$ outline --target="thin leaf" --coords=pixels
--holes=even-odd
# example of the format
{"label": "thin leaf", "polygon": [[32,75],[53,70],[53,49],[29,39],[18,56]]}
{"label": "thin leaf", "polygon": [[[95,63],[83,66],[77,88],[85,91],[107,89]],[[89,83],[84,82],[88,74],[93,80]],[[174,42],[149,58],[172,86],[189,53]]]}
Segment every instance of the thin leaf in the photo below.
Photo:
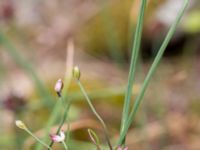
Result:
{"label": "thin leaf", "polygon": [[156,57],[155,58],[153,63],[145,79],[140,92],[136,99],[133,107],[129,116],[128,120],[125,125],[125,127],[123,131],[120,135],[120,138],[118,144],[121,145],[124,143],[124,138],[125,140],[126,135],[131,124],[135,117],[137,111],[141,102],[144,98],[144,95],[150,81],[150,80],[155,72],[162,57],[164,52],[172,37],[175,32],[176,29],[178,24],[180,21],[186,8],[188,4],[188,0],[185,0],[182,8],[179,12],[175,21],[172,25],[165,38],[158,52]]}

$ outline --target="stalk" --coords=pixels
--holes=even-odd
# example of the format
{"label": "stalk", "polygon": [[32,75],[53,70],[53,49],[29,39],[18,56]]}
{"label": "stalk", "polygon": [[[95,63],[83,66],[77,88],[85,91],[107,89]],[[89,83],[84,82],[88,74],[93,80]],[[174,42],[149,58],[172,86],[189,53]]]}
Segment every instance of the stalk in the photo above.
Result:
{"label": "stalk", "polygon": [[77,79],[77,81],[76,79],[77,83],[86,99],[92,111],[97,118],[100,122],[101,123],[105,133],[106,140],[110,149],[111,150],[113,150],[111,143],[109,139],[108,132],[106,125],[103,120],[97,112],[92,103],[91,102],[91,101],[84,88],[80,81],[80,80]]}

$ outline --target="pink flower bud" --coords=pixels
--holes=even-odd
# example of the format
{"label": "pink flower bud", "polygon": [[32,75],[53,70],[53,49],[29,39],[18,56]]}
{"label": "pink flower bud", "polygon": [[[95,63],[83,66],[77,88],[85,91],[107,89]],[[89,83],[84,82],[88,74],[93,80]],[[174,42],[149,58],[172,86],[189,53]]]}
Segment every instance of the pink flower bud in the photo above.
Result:
{"label": "pink flower bud", "polygon": [[63,131],[61,131],[59,135],[50,135],[51,140],[54,142],[63,142],[65,139],[65,135]]}
{"label": "pink flower bud", "polygon": [[61,97],[61,93],[63,88],[63,83],[61,79],[59,79],[56,83],[54,89],[58,95],[60,97]]}

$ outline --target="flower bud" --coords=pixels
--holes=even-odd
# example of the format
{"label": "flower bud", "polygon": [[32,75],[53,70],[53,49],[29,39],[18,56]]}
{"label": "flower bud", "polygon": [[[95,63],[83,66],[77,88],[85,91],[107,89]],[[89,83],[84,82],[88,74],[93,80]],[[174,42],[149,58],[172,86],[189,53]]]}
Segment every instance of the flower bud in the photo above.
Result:
{"label": "flower bud", "polygon": [[20,120],[16,120],[15,123],[17,127],[24,130],[27,129],[26,125]]}
{"label": "flower bud", "polygon": [[61,96],[61,95],[63,87],[63,83],[61,79],[59,79],[56,83],[54,89],[58,95],[60,98]]}
{"label": "flower bud", "polygon": [[63,142],[65,140],[65,136],[64,131],[61,131],[59,135],[50,135],[51,140],[54,142]]}
{"label": "flower bud", "polygon": [[73,77],[77,79],[78,80],[79,80],[81,75],[80,70],[76,65],[73,69]]}
{"label": "flower bud", "polygon": [[100,145],[99,139],[97,135],[92,129],[88,129],[88,133],[92,142],[96,145]]}

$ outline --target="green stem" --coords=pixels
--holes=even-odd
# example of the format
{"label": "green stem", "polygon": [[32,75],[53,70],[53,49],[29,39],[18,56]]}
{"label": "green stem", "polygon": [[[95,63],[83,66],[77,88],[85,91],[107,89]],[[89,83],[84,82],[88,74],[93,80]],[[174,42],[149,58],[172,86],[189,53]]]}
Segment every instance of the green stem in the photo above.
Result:
{"label": "green stem", "polygon": [[109,139],[108,132],[107,128],[103,120],[97,112],[92,103],[91,102],[91,101],[84,88],[80,81],[81,80],[76,80],[78,85],[79,85],[80,88],[88,103],[92,111],[97,118],[99,120],[103,127],[105,134],[106,140],[110,149],[111,150],[113,150],[111,143]]}
{"label": "green stem", "polygon": [[24,130],[28,133],[37,141],[50,150],[52,150],[52,148],[47,145],[47,144],[42,141],[37,137],[27,128]]}
{"label": "green stem", "polygon": [[119,145],[123,144],[125,138],[129,128],[131,124],[134,119],[139,106],[144,97],[145,92],[150,81],[150,80],[155,72],[161,59],[166,48],[175,31],[177,26],[180,21],[181,17],[182,17],[185,10],[187,6],[188,2],[188,0],[185,0],[184,3],[183,7],[178,14],[176,19],[174,23],[172,25],[169,31],[168,32],[166,37],[163,42],[151,67],[145,79],[140,92],[136,99],[133,107],[129,116],[128,121],[127,121],[123,131],[120,136],[120,138],[118,144]]}
{"label": "green stem", "polygon": [[[60,114],[60,111],[62,107],[62,101],[58,100],[55,105],[53,109],[52,108],[52,112],[50,116],[50,117],[47,122],[46,127],[44,138],[44,141],[47,141],[49,132],[51,127],[56,121],[56,120]],[[69,86],[71,82],[71,75],[69,78],[65,78],[65,80],[64,85],[65,85],[63,89],[63,93],[62,96],[65,101],[66,96],[67,98],[68,90]],[[39,144],[36,148],[36,150],[40,150],[42,149],[40,145]]]}
{"label": "green stem", "polygon": [[69,143],[70,135],[70,124],[68,120],[67,121],[67,131],[66,138],[66,142]]}
{"label": "green stem", "polygon": [[122,117],[121,128],[121,132],[123,132],[125,124],[128,119],[128,117],[130,109],[130,104],[132,93],[132,89],[135,77],[136,66],[138,59],[139,52],[141,40],[142,32],[143,22],[144,18],[144,14],[146,6],[146,1],[148,0],[142,0],[140,8],[139,17],[138,17],[136,29],[134,39],[132,53],[131,59],[130,68],[128,79],[128,83],[127,88],[125,95],[124,105],[123,110]]}
{"label": "green stem", "polygon": [[[62,95],[59,100],[62,101],[63,105],[64,113],[59,126],[56,132],[56,134],[60,134],[59,133],[62,127],[66,120],[68,113],[70,105],[70,101],[68,101],[67,106],[65,109],[64,101],[62,97]],[[49,147],[52,147],[54,143],[54,141],[51,141],[51,144],[50,142]],[[70,130],[66,131],[69,132],[69,131]]]}
{"label": "green stem", "polygon": [[63,141],[62,140],[63,147],[64,145],[65,150],[68,150],[68,148],[65,142]]}

